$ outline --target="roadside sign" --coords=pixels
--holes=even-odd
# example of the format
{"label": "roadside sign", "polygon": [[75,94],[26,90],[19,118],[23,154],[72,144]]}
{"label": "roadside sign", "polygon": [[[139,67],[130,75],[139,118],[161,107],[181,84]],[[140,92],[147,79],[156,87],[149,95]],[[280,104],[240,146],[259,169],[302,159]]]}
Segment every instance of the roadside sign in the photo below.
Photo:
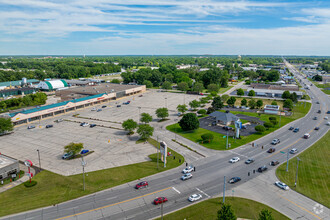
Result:
{"label": "roadside sign", "polygon": [[223,138],[226,138],[226,136],[223,136]]}
{"label": "roadside sign", "polygon": [[284,151],[280,151],[280,153],[285,154],[285,152]]}

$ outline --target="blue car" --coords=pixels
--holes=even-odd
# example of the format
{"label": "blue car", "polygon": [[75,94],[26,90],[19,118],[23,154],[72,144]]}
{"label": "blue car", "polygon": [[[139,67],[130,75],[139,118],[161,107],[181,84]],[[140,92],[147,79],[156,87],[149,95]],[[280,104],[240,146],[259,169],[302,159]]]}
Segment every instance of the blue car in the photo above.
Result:
{"label": "blue car", "polygon": [[80,154],[82,155],[88,153],[89,151],[90,150],[85,149],[83,150],[82,150]]}

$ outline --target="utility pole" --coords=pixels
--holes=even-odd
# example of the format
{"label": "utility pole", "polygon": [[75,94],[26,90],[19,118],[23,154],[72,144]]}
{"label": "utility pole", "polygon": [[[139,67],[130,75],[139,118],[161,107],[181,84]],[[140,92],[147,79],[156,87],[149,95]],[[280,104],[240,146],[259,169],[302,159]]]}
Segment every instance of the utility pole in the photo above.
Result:
{"label": "utility pole", "polygon": [[139,116],[138,117],[138,124],[140,124],[140,111],[141,107],[138,107]]}
{"label": "utility pole", "polygon": [[83,189],[85,192],[85,172],[84,168],[86,165],[86,161],[85,163],[84,158],[82,155],[82,160],[81,164],[83,169]]}
{"label": "utility pole", "polygon": [[281,119],[282,111],[280,111],[280,116],[279,127],[281,127]]}
{"label": "utility pole", "polygon": [[228,149],[228,129],[227,131],[227,136],[226,145],[226,149]]}
{"label": "utility pole", "polygon": [[297,184],[298,172],[299,162],[300,160],[298,156],[297,159],[297,168],[296,173],[295,184],[295,188]]}
{"label": "utility pole", "polygon": [[159,154],[158,150],[160,149],[160,144],[158,140],[158,135],[157,137],[157,141],[159,145],[158,144],[157,153],[157,170],[159,170]]}
{"label": "utility pole", "polygon": [[289,150],[288,148],[287,155],[287,161],[286,172],[288,172],[289,158]]}
{"label": "utility pole", "polygon": [[39,162],[39,172],[41,172],[41,165],[40,154],[39,149],[37,149]]}
{"label": "utility pole", "polygon": [[225,197],[226,183],[226,176],[224,176],[224,181],[223,194],[223,203],[225,203]]}

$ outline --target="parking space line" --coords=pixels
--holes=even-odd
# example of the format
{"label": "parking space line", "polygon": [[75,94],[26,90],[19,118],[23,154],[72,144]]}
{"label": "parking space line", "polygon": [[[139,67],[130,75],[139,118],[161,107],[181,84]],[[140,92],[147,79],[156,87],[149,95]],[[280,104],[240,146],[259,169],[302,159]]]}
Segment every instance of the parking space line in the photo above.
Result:
{"label": "parking space line", "polygon": [[157,193],[167,190],[173,187],[169,187],[167,188],[166,188],[150,193],[140,196],[123,201],[116,203],[104,206],[97,208],[82,212],[67,216],[59,218],[56,220],[60,220],[76,216],[88,213],[102,209],[110,207],[121,204],[131,201],[141,198]]}
{"label": "parking space line", "polygon": [[210,196],[198,188],[196,188],[198,191],[205,195],[209,198],[210,198]]}
{"label": "parking space line", "polygon": [[171,188],[179,194],[181,194],[181,192],[176,189],[177,188],[173,187]]}

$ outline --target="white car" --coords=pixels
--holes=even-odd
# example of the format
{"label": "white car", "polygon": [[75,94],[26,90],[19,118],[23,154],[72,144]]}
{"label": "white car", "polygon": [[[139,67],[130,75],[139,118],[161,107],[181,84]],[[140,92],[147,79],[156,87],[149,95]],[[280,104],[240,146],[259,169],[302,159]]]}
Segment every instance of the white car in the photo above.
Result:
{"label": "white car", "polygon": [[323,119],[328,120],[328,116],[324,116],[326,117]]}
{"label": "white car", "polygon": [[295,148],[294,148],[290,150],[290,153],[293,154],[297,153],[297,149]]}
{"label": "white car", "polygon": [[192,174],[191,173],[188,173],[184,174],[181,178],[182,180],[186,180],[192,178]]}
{"label": "white car", "polygon": [[278,181],[277,182],[276,180],[275,185],[284,190],[288,190],[289,188],[285,183]]}
{"label": "white car", "polygon": [[95,107],[90,110],[92,111],[96,111],[97,109]]}
{"label": "white car", "polygon": [[85,127],[89,126],[89,123],[81,123],[83,124],[80,126]]}
{"label": "white car", "polygon": [[198,200],[202,198],[202,195],[200,194],[194,194],[192,195],[187,199],[191,202],[193,202]]}
{"label": "white car", "polygon": [[234,157],[228,161],[231,163],[235,163],[239,161],[241,159],[238,157]]}
{"label": "white car", "polygon": [[184,169],[183,169],[182,173],[184,173],[184,174],[192,172],[194,169],[194,167],[193,166],[189,166],[187,167]]}

